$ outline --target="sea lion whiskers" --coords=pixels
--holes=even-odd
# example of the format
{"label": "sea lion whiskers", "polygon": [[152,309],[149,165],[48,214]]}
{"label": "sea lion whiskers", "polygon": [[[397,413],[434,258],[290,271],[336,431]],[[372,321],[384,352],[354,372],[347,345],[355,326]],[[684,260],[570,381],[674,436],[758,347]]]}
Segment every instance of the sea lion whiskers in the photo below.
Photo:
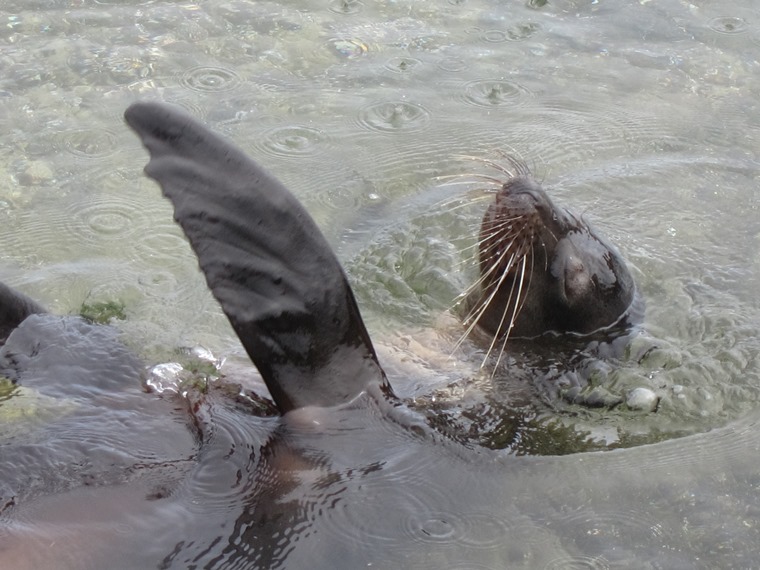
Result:
{"label": "sea lion whiskers", "polygon": [[[488,281],[491,274],[494,269],[481,276],[461,294],[458,297],[458,299],[466,299],[470,293],[478,290]],[[472,307],[463,318],[463,324],[468,325],[473,321],[476,325],[479,318],[479,312],[483,308]],[[517,256],[515,252],[512,252],[512,256],[507,263],[508,267],[512,265]],[[506,248],[500,255],[503,257],[505,255],[510,251],[510,248]],[[489,294],[490,297],[497,291],[494,288]],[[498,266],[495,263],[493,267]]]}
{"label": "sea lion whiskers", "polygon": [[[487,301],[481,305],[470,308],[468,314],[463,317],[462,321],[466,328],[464,332],[452,348],[452,354],[458,350],[462,344],[472,333],[479,322],[483,313],[497,292],[495,287],[489,294]],[[460,297],[466,299],[469,292],[475,291],[480,284],[487,278],[482,276],[476,283],[468,288]],[[512,264],[512,258],[508,263]],[[485,358],[487,359],[488,353]]]}
{"label": "sea lion whiskers", "polygon": [[481,223],[479,238],[479,245],[490,241],[496,236],[504,234],[508,236],[519,234],[522,230],[519,224],[522,214],[518,214],[496,221],[489,221],[487,225]]}
{"label": "sea lion whiskers", "polygon": [[[490,159],[483,157],[472,156],[466,155],[456,155],[455,158],[458,158],[475,161],[493,168],[511,178],[517,175],[513,171],[506,167]],[[503,181],[494,180],[501,186],[503,183]]]}
{"label": "sea lion whiskers", "polygon": [[[472,200],[464,200],[460,197],[456,197],[443,200],[437,203],[436,209],[442,213],[451,213],[463,208],[468,208],[472,206],[472,204],[489,199],[491,197],[487,194],[483,193],[474,197]],[[477,191],[492,194],[491,190],[477,189]]]}
{"label": "sea lion whiskers", "polygon": [[[532,173],[524,161],[504,151],[495,151],[499,158],[507,162],[507,166],[491,158],[462,154],[453,156],[453,158],[476,162],[487,166],[506,176],[508,180],[522,176],[528,176]],[[459,174],[443,175],[434,178],[438,181],[445,181],[441,187],[471,184],[475,181],[482,181],[492,185],[494,187],[480,190],[491,193],[497,192],[503,188],[505,182],[502,178],[478,172],[468,172]]]}
{"label": "sea lion whiskers", "polygon": [[[491,271],[490,271],[485,274],[481,275],[475,282],[470,285],[461,293],[456,297],[452,309],[457,306],[460,302],[468,297],[472,293],[479,289],[489,278]],[[463,317],[464,324],[467,324],[472,316],[473,308],[469,313]],[[505,251],[509,251],[508,247]]]}
{"label": "sea lion whiskers", "polygon": [[490,224],[488,233],[484,235],[481,231],[481,236],[480,243],[482,243],[490,240],[494,237],[501,234],[502,230],[506,230],[506,236],[517,235],[521,232],[519,228],[514,228],[512,225],[520,220],[520,215],[511,217],[494,224]]}
{"label": "sea lion whiskers", "polygon": [[[495,319],[495,329],[480,368],[485,366],[492,354],[499,352],[492,372],[494,374],[505,352],[513,328],[529,294],[535,262],[537,232],[531,223],[523,223],[525,215],[519,212],[506,218],[491,218],[482,222],[478,244],[481,270],[479,278],[462,295],[467,300],[479,295],[480,299],[470,307],[463,319],[466,329],[456,346],[460,346],[465,337],[469,336],[488,310],[497,295],[501,294],[507,298],[502,300],[502,309]],[[506,292],[500,292],[507,278],[512,279]],[[544,250],[544,263],[548,266],[546,251],[546,244],[541,241],[541,245]],[[550,234],[552,239],[556,240],[555,234]]]}
{"label": "sea lion whiskers", "polygon": [[[509,275],[517,275],[516,265],[519,264],[519,280],[513,279],[508,299],[497,330],[497,336],[499,336],[503,330],[504,316],[507,314],[509,307],[512,307],[512,314],[509,322],[509,326],[505,332],[505,337],[508,337],[516,318],[523,306],[525,299],[524,293],[529,291],[535,256],[533,252],[533,244],[531,240],[529,252],[525,252],[523,247],[519,248],[516,254],[519,260],[515,263],[510,260],[513,265],[503,272],[498,282],[492,285],[495,292],[499,289],[505,278]],[[525,272],[528,259],[530,259],[531,266],[531,270],[528,275],[528,284],[523,288],[525,281]],[[514,298],[514,304],[512,300],[516,283],[518,287],[517,295]]]}
{"label": "sea lion whiskers", "polygon": [[[435,203],[434,208],[437,212],[444,213],[451,213],[464,208],[470,208],[475,204],[492,199],[493,195],[498,192],[502,185],[501,181],[495,178],[489,176],[469,173],[439,176],[434,179],[440,181],[445,180],[445,182],[437,185],[437,188],[459,187],[464,186],[469,187],[463,195],[459,194],[455,196],[447,197]],[[489,184],[483,187],[482,183]],[[473,187],[474,184],[482,184],[477,186]]]}
{"label": "sea lion whiskers", "polygon": [[446,181],[439,185],[441,187],[473,184],[474,181],[481,181],[493,184],[498,188],[502,187],[503,181],[495,177],[479,173],[461,173],[459,174],[447,175],[439,176],[434,179],[437,181]]}
{"label": "sea lion whiskers", "polygon": [[[507,162],[508,166],[503,165],[495,160],[486,157],[467,155],[456,155],[455,158],[458,158],[475,161],[490,167],[504,174],[510,178],[513,178],[522,175],[527,175],[531,173],[524,161],[503,150],[494,151],[499,157]],[[498,181],[500,186],[503,184],[503,181]]]}
{"label": "sea lion whiskers", "polygon": [[[519,310],[522,293],[522,287],[525,275],[526,258],[524,255],[518,263],[520,264],[520,280],[513,280],[510,288],[509,299],[501,316],[497,329],[497,333],[492,339],[480,368],[484,367],[495,346],[496,342],[499,337],[503,336],[502,346],[495,364],[492,371],[492,376],[495,371],[500,361],[507,343],[514,320]],[[509,320],[509,324],[505,330],[504,325],[510,307],[512,307],[512,314]],[[517,293],[515,297],[515,289],[517,286]],[[504,279],[503,275],[500,282]],[[494,289],[494,295],[497,288]],[[512,301],[514,296],[514,304]]]}
{"label": "sea lion whiskers", "polygon": [[[457,299],[465,299],[472,293],[482,288],[489,291],[486,300],[479,305],[473,306],[463,318],[463,323],[467,328],[454,347],[454,351],[458,349],[466,338],[471,334],[489,305],[508,276],[519,272],[520,280],[513,280],[510,290],[507,307],[512,307],[512,314],[506,336],[511,328],[524,300],[524,294],[529,288],[529,282],[527,287],[523,287],[528,254],[525,250],[526,243],[524,239],[518,242],[521,232],[516,232],[508,244],[495,255],[495,261],[491,263],[489,269]],[[480,366],[482,369],[493,350],[496,341],[494,337]],[[505,311],[498,328],[500,332],[504,327],[504,320],[508,311]],[[494,272],[498,271],[503,268],[498,280],[493,281],[492,277]],[[487,246],[486,251],[499,246],[499,243]],[[507,254],[510,258],[504,263]],[[499,358],[504,351],[502,346]],[[519,263],[519,271],[515,270]],[[518,289],[515,297],[515,288]],[[503,344],[506,345],[506,338]]]}
{"label": "sea lion whiskers", "polygon": [[[484,312],[499,290],[502,284],[515,266],[519,265],[519,270],[514,272],[519,274],[519,279],[513,279],[510,288],[508,299],[498,325],[497,332],[493,337],[479,368],[484,368],[494,350],[497,340],[504,332],[497,360],[492,369],[491,378],[495,373],[505,351],[510,332],[512,327],[525,299],[524,293],[530,289],[530,277],[532,270],[528,273],[529,279],[526,287],[525,280],[528,255],[521,251],[513,251],[506,265],[511,269],[501,274],[498,281],[492,284],[490,293],[484,303],[478,307],[473,308],[463,322],[469,326],[456,345],[455,349],[459,347],[464,340],[474,329],[478,324]],[[511,312],[507,326],[505,326],[510,306]],[[511,248],[507,248],[502,253],[502,257],[508,253]]]}
{"label": "sea lion whiskers", "polygon": [[[458,254],[463,258],[468,258],[473,257],[469,252],[480,248],[483,241],[489,240],[499,234],[500,232],[505,226],[509,233],[501,234],[508,236],[503,239],[509,239],[512,234],[516,235],[513,229],[509,227],[509,225],[519,220],[519,216],[515,216],[492,226],[492,232],[490,233],[480,240],[470,245],[467,245],[458,250]],[[454,305],[458,304],[458,300],[466,296],[475,285],[471,285],[466,291],[457,296],[457,301]],[[486,251],[498,246],[498,244],[493,244],[486,247]],[[464,204],[458,207],[463,207],[468,204]]]}
{"label": "sea lion whiskers", "polygon": [[[502,358],[506,351],[506,347],[513,327],[516,319],[525,301],[525,297],[523,294],[523,286],[525,279],[528,255],[521,257],[520,264],[521,268],[519,281],[513,281],[510,291],[510,300],[507,304],[503,313],[498,327],[497,332],[492,341],[480,367],[482,369],[491,354],[497,339],[501,337],[502,339],[500,344],[498,356],[491,372],[491,379],[495,375]],[[504,332],[505,317],[511,304],[511,299],[516,283],[518,284],[518,290],[509,320],[508,326]],[[528,273],[528,283],[524,290],[526,295],[530,288],[530,283],[532,275],[534,256],[530,255],[531,269]]]}
{"label": "sea lion whiskers", "polygon": [[475,283],[479,286],[485,284],[486,287],[491,287],[495,284],[491,281],[491,277],[502,265],[503,260],[507,253],[513,252],[508,262],[504,265],[505,269],[499,279],[499,285],[503,280],[505,275],[510,274],[515,261],[522,257],[521,248],[512,251],[513,240],[502,250],[497,250],[495,255],[488,257],[496,257],[495,261],[488,270]]}
{"label": "sea lion whiskers", "polygon": [[[495,271],[495,266],[485,274],[480,275],[476,281],[468,286],[463,292],[456,296],[450,309],[452,311],[473,293],[481,288],[489,278],[492,271]],[[467,314],[462,317],[463,324],[468,324],[473,317],[473,314],[475,309],[473,306]],[[480,247],[477,243],[472,246],[465,247],[462,251],[465,251],[474,247]],[[507,247],[500,255],[504,255],[511,248]],[[512,264],[512,259],[508,263]],[[478,318],[475,318],[475,322],[477,322]]]}

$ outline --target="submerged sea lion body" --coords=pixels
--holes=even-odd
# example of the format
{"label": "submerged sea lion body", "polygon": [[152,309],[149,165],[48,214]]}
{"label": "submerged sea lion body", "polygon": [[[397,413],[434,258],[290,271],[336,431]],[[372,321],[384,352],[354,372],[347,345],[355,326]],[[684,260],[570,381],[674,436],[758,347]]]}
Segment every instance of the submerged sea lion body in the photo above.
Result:
{"label": "submerged sea lion body", "polygon": [[624,261],[616,249],[604,239],[584,220],[554,205],[542,187],[524,170],[505,182],[483,216],[479,238],[479,260],[480,279],[465,299],[466,321],[477,326],[493,337],[532,338],[547,333],[572,333],[586,335],[621,323],[630,311],[636,297],[635,283]]}

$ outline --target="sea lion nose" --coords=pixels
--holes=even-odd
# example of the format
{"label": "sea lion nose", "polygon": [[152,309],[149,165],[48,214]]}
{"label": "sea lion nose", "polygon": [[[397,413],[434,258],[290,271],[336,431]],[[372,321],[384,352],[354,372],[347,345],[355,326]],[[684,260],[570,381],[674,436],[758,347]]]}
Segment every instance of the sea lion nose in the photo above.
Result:
{"label": "sea lion nose", "polygon": [[593,285],[589,275],[584,266],[583,262],[577,256],[571,256],[565,261],[564,274],[564,287],[565,295],[569,303],[585,295]]}

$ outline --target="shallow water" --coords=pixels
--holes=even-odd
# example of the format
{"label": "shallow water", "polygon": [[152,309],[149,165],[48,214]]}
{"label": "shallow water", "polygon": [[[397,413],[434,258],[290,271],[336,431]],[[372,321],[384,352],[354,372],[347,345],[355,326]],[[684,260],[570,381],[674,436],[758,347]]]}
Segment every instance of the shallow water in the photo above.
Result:
{"label": "shallow water", "polygon": [[[138,567],[248,567],[340,567],[565,568],[750,568],[756,566],[758,537],[757,420],[760,361],[758,168],[760,28],[751,2],[526,2],[281,2],[25,2],[6,2],[0,12],[0,277],[59,313],[76,314],[84,302],[121,300],[128,318],[115,324],[127,344],[149,363],[174,360],[177,347],[202,345],[223,356],[239,345],[206,288],[196,262],[155,185],[141,174],[147,155],[120,119],[127,104],[146,97],[177,103],[235,141],[293,190],[321,225],[349,273],[374,340],[393,354],[404,334],[444,354],[456,332],[439,320],[473,276],[467,253],[484,206],[476,187],[447,185],[449,175],[485,171],[474,158],[508,150],[526,159],[557,201],[591,220],[625,254],[646,301],[646,317],[623,353],[596,377],[614,394],[645,385],[662,398],[656,414],[575,406],[521,380],[519,364],[493,382],[478,371],[478,347],[465,344],[449,362],[424,353],[413,373],[388,361],[396,391],[427,406],[433,394],[442,413],[505,417],[503,424],[458,420],[454,427],[486,430],[493,441],[519,424],[533,454],[624,447],[614,452],[533,458],[441,445],[364,416],[345,420],[354,428],[313,436],[271,419],[254,418],[223,394],[208,398],[196,413],[195,429],[181,397],[141,393],[137,383],[112,401],[80,397],[73,385],[54,404],[40,387],[0,394],[0,424],[5,480],[0,482],[0,566],[39,568]],[[522,417],[506,417],[517,401]]]}

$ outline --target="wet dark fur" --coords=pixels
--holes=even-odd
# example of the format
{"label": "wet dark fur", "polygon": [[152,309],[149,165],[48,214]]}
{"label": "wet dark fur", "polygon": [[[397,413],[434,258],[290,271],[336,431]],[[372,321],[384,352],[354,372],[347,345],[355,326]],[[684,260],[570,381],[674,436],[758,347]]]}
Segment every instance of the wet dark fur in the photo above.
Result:
{"label": "wet dark fur", "polygon": [[464,304],[464,321],[471,329],[477,327],[504,343],[508,337],[532,338],[547,333],[572,333],[586,335],[626,321],[636,297],[635,283],[619,252],[593,229],[586,221],[555,205],[538,182],[531,177],[526,167],[513,160],[513,172],[505,168],[500,170],[511,175],[496,193],[495,198],[484,214],[480,230],[478,259],[480,278],[466,293]]}

